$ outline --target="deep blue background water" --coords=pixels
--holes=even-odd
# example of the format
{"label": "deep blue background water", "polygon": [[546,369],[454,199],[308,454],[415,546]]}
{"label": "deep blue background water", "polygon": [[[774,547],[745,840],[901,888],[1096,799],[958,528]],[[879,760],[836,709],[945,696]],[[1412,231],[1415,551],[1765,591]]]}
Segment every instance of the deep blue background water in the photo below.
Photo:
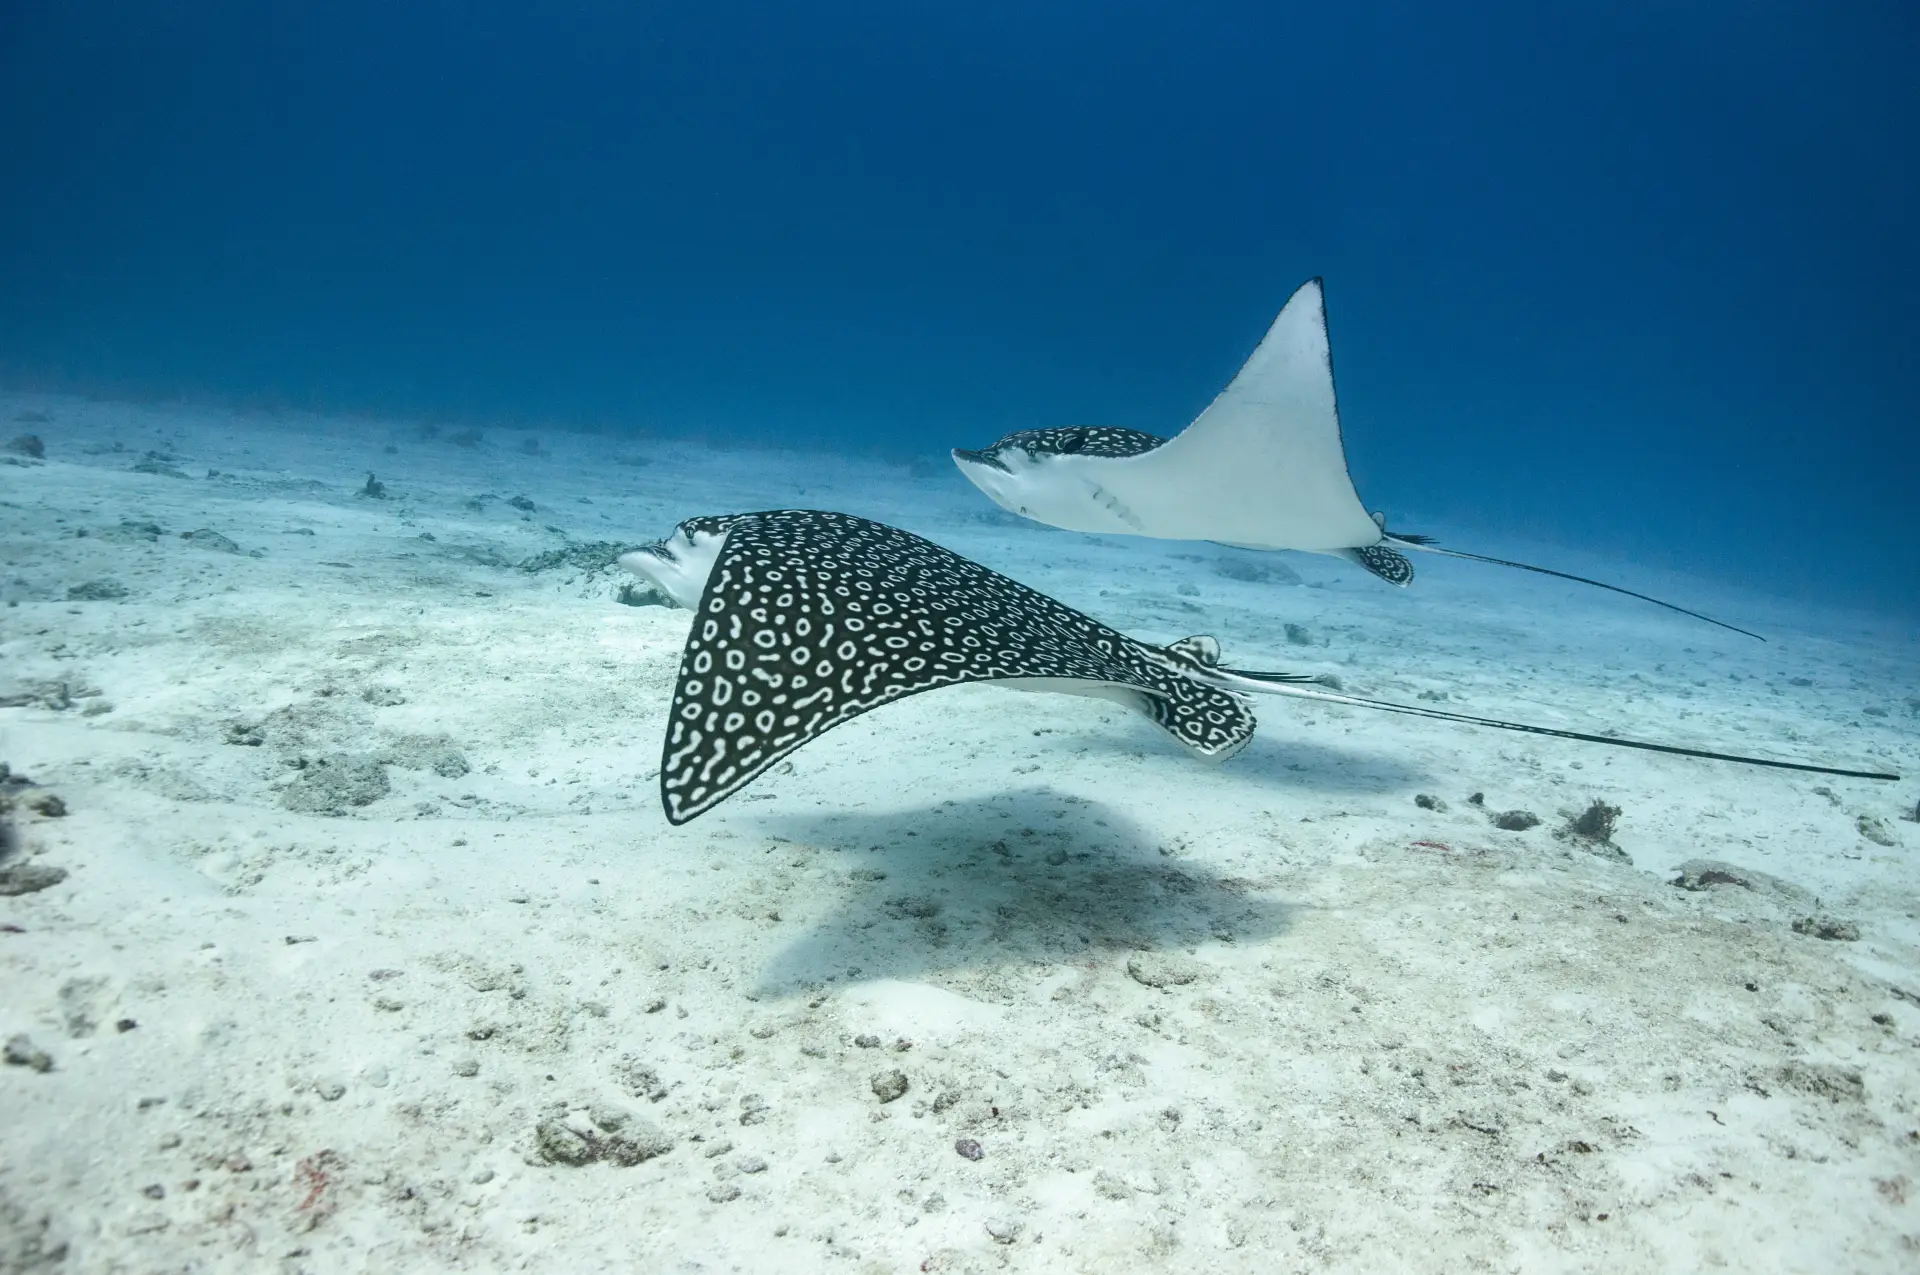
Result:
{"label": "deep blue background water", "polygon": [[1609,548],[1817,598],[1920,611],[1920,320],[1919,11],[1903,0],[1815,3],[898,4],[98,3],[16,0],[0,8],[0,373],[9,384],[669,431],[942,454],[1017,427],[1099,421],[1173,433],[1222,386],[1301,278],[1327,276],[1347,437],[1362,495],[1410,529],[1423,516]]}

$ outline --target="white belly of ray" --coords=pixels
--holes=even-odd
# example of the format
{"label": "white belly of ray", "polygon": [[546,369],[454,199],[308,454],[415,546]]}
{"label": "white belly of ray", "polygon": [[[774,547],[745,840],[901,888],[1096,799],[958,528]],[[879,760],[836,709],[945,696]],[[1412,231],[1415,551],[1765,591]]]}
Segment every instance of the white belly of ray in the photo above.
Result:
{"label": "white belly of ray", "polygon": [[1011,472],[974,462],[958,461],[963,473],[997,504],[1013,513],[1064,529],[1099,534],[1159,535],[1142,521],[1131,506],[1106,491],[1101,482],[1110,475],[1104,467],[1122,463],[1114,459],[1071,455],[1032,457],[1016,447],[1000,456]]}
{"label": "white belly of ray", "polygon": [[1129,458],[1071,454],[1030,457],[1016,448],[1000,454],[1012,473],[963,461],[962,472],[1005,509],[1056,526],[1079,531],[1226,542],[1252,548],[1329,552],[1377,544],[1382,533],[1359,500],[1346,466],[1338,416],[1321,284],[1315,279],[1297,290],[1231,384],[1180,434],[1154,450]]}
{"label": "white belly of ray", "polygon": [[1069,678],[1030,677],[994,680],[985,684],[1013,691],[1040,693],[1056,693],[1105,700],[1141,712],[1147,711],[1148,693],[1140,688],[1113,683],[1108,683]]}
{"label": "white belly of ray", "polygon": [[647,581],[682,609],[695,610],[726,540],[726,532],[680,531],[662,544],[666,554],[651,548],[634,551],[619,557],[618,565]]}

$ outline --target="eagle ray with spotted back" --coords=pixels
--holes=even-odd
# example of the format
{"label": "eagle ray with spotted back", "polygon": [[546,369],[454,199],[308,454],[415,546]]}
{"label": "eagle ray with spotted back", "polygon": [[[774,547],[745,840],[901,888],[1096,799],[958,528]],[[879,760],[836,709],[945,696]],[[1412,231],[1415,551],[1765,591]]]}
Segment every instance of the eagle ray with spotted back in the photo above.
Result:
{"label": "eagle ray with spotted back", "polygon": [[790,753],[856,716],[905,697],[950,685],[993,682],[1116,699],[1144,713],[1191,749],[1205,757],[1229,757],[1251,738],[1255,724],[1245,696],[1189,677],[1177,654],[1137,642],[1054,600],[908,532],[848,515],[813,511],[774,512],[689,521],[661,545],[623,557],[622,564],[657,581],[683,577],[690,548],[704,545],[713,555],[676,679],[660,773],[663,804],[670,822],[681,824],[716,806]]}
{"label": "eagle ray with spotted back", "polygon": [[1405,549],[1526,570],[1623,594],[1749,636],[1757,634],[1633,590],[1530,564],[1440,547],[1428,537],[1388,532],[1384,516],[1365,510],[1348,471],[1334,379],[1322,280],[1315,278],[1299,286],[1234,379],[1188,427],[1172,438],[1117,427],[1062,427],[1014,432],[981,450],[953,449],[953,460],[967,479],[1006,510],[1064,530],[1215,542],[1252,550],[1296,550],[1340,557],[1397,586],[1410,585],[1416,573]]}

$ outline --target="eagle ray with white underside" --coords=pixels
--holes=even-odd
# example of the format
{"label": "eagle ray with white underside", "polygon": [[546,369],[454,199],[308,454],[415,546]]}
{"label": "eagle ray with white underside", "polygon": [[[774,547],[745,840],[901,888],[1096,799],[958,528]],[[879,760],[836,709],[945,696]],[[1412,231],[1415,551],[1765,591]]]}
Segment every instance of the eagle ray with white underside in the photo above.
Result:
{"label": "eagle ray with white underside", "polygon": [[1342,557],[1401,587],[1415,576],[1402,548],[1516,568],[1617,592],[1749,636],[1761,635],[1632,590],[1544,567],[1439,547],[1428,537],[1387,532],[1384,516],[1365,510],[1348,471],[1335,391],[1322,281],[1316,277],[1298,288],[1233,381],[1186,429],[1171,439],[1136,430],[1109,427],[1068,427],[1018,431],[980,450],[954,449],[952,456],[963,474],[1004,509],[1049,525],[1082,532],[1211,541],[1245,549],[1306,551]]}
{"label": "eagle ray with white underside", "polygon": [[621,556],[620,563],[694,614],[673,693],[660,772],[662,802],[670,823],[683,824],[718,805],[789,754],[838,725],[890,702],[944,686],[975,682],[1107,699],[1141,712],[1203,758],[1229,758],[1253,737],[1252,694],[1280,694],[1623,747],[1862,778],[1895,776],[1740,756],[1480,718],[1311,689],[1309,675],[1240,671],[1221,666],[1217,641],[1196,636],[1162,647],[1139,642],[1047,596],[910,533],[854,516],[829,512],[788,510],[689,519],[663,542]]}

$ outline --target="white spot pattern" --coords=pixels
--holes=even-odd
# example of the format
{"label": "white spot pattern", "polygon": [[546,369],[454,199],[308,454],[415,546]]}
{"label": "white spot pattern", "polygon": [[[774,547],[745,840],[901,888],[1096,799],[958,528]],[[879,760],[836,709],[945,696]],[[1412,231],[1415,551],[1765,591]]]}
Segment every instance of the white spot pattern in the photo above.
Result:
{"label": "white spot pattern", "polygon": [[1354,552],[1355,560],[1367,570],[1389,583],[1404,587],[1412,581],[1415,573],[1411,561],[1398,551],[1383,544],[1358,547]]}
{"label": "white spot pattern", "polygon": [[997,453],[1009,447],[1019,447],[1036,459],[1042,456],[1070,454],[1109,458],[1124,458],[1143,454],[1159,447],[1169,440],[1146,432],[1121,427],[1101,426],[1071,426],[1019,431],[1007,435],[977,452],[961,451],[961,455],[972,458]]}
{"label": "white spot pattern", "polygon": [[1207,757],[1228,757],[1251,738],[1255,721],[1244,697],[1192,680],[1193,653],[1147,646],[1018,583],[908,532],[842,513],[790,510],[689,521],[728,535],[694,616],[673,697],[660,774],[662,799],[669,821],[679,825],[711,809],[785,756],[832,728],[885,703],[950,684],[1026,678],[1063,678],[1129,686],[1143,691],[1148,715],[1187,745]]}

